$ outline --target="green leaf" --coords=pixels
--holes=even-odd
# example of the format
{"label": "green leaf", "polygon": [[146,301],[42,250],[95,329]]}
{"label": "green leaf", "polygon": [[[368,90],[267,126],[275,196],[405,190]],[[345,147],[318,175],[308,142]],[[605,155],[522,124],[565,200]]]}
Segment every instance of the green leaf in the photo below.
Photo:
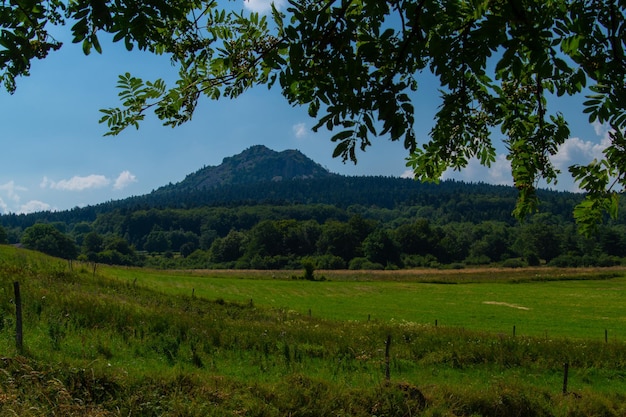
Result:
{"label": "green leaf", "polygon": [[355,132],[354,130],[345,130],[338,133],[331,137],[331,141],[335,142],[339,141],[343,141],[347,139],[351,138],[354,136]]}
{"label": "green leaf", "polygon": [[89,55],[91,51],[92,44],[86,39],[84,41],[83,39],[82,46],[83,52],[85,55]]}

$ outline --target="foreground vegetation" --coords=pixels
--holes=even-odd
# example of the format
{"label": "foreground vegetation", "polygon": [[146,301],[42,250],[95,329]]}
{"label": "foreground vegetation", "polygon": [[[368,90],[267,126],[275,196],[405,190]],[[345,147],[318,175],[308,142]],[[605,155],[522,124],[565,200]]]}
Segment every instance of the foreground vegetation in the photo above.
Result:
{"label": "foreground vegetation", "polygon": [[[72,272],[67,262],[0,245],[1,320],[0,405],[1,415],[152,416],[288,416],[348,415],[353,416],[620,416],[626,414],[626,345],[623,337],[593,338],[530,336],[416,321],[377,318],[355,320],[323,318],[314,306],[314,315],[301,310],[304,304],[279,304],[241,294],[241,302],[222,284],[219,298],[208,292],[208,283],[238,281],[241,292],[260,283],[269,291],[284,283],[300,287],[302,292],[329,290],[331,298],[342,297],[347,311],[354,300],[373,291],[361,277],[327,276],[327,282],[310,282],[279,276],[269,279],[229,276],[214,278],[171,274],[165,279],[162,272],[134,269],[92,268],[74,263]],[[553,281],[547,292],[559,290],[560,283],[583,301],[592,287],[571,285],[579,282],[622,292],[625,284],[620,272],[586,272],[564,278],[602,278],[598,281]],[[530,276],[516,284],[487,282],[484,273],[476,275],[475,284],[438,286],[458,290],[445,295],[443,312],[455,309],[448,304],[467,297],[466,285],[506,286],[512,294],[520,294],[533,285]],[[12,284],[15,280],[21,283],[24,313],[24,351],[16,351],[13,329],[15,324]],[[606,322],[616,326],[623,318],[618,304],[607,301]],[[568,388],[563,394],[563,363],[570,364]],[[416,282],[400,274],[397,280],[377,284],[400,285]],[[333,285],[350,288],[353,293],[332,292]],[[550,307],[549,293],[538,304]],[[561,278],[548,271],[541,279]],[[396,308],[401,312],[405,300],[398,300]],[[592,309],[581,314],[594,320]],[[463,280],[473,280],[466,271]]]}

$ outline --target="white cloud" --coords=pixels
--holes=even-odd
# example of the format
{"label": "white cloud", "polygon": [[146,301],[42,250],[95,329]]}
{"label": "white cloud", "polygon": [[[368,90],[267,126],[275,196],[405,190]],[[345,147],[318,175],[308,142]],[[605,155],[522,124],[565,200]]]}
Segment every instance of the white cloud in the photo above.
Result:
{"label": "white cloud", "polygon": [[[482,166],[476,158],[470,160],[467,166],[460,171],[456,171],[453,169],[449,169],[444,172],[440,179],[443,180],[456,180],[474,183],[481,182],[499,185],[513,185],[510,162],[506,158],[506,154],[500,154],[496,156],[496,161],[489,167]],[[414,172],[408,168],[401,175],[402,178],[414,178]]]}
{"label": "white cloud", "polygon": [[49,204],[36,200],[31,200],[25,204],[20,207],[19,214],[26,214],[35,212],[46,211],[51,210],[51,206]]}
{"label": "white cloud", "polygon": [[8,214],[9,212],[8,205],[4,202],[2,198],[0,198],[0,212],[4,214]]}
{"label": "white cloud", "polygon": [[414,174],[413,170],[407,169],[399,176],[402,178],[413,179],[415,178],[415,174]]}
{"label": "white cloud", "polygon": [[54,181],[44,177],[40,185],[41,188],[47,188],[66,191],[81,191],[89,189],[101,188],[107,186],[111,183],[111,180],[102,175],[97,175],[93,174],[86,176],[75,176],[67,180]]}
{"label": "white cloud", "polygon": [[601,138],[600,142],[588,141],[575,137],[567,139],[560,147],[556,155],[550,158],[556,169],[561,171],[557,184],[553,188],[566,191],[579,192],[580,190],[569,172],[568,168],[573,165],[587,165],[595,159],[600,159],[604,157],[603,152],[610,143],[609,130],[598,124],[594,124],[594,128]]}
{"label": "white cloud", "polygon": [[596,134],[600,137],[607,137],[610,130],[610,126],[606,124],[603,124],[596,120],[592,124],[593,127]]}
{"label": "white cloud", "polygon": [[496,161],[491,164],[491,167],[485,167],[476,159],[471,159],[466,167],[460,171],[456,171],[449,169],[444,172],[441,179],[453,179],[468,182],[481,182],[499,185],[513,185],[510,162],[506,158],[506,154],[500,154],[496,156]]}
{"label": "white cloud", "polygon": [[116,190],[120,190],[126,187],[135,182],[137,182],[136,176],[126,170],[121,173],[115,181],[113,187]]}
{"label": "white cloud", "polygon": [[0,186],[0,191],[2,191],[6,192],[7,197],[12,200],[19,203],[20,197],[17,193],[17,191],[27,191],[27,188],[15,185],[14,181],[10,181],[6,183],[1,185]]}
{"label": "white cloud", "polygon": [[302,139],[306,137],[308,132],[305,123],[298,123],[292,126],[292,130],[294,134],[297,139]]}
{"label": "white cloud", "polygon": [[[548,186],[554,189],[576,192],[580,191],[569,174],[568,167],[576,164],[585,165],[596,159],[603,158],[603,152],[610,143],[609,131],[604,125],[593,125],[600,137],[600,141],[589,141],[574,137],[567,139],[551,159],[556,169],[561,171],[557,184],[549,184],[540,183],[540,187]],[[498,154],[495,161],[490,168],[484,167],[475,159],[470,160],[468,166],[460,171],[448,170],[443,173],[441,180],[452,179],[470,182],[482,182],[500,185],[513,185],[510,162],[506,158],[506,154]],[[414,178],[412,170],[406,170],[401,176],[405,178]]]}
{"label": "white cloud", "polygon": [[576,137],[571,138],[565,141],[558,150],[557,154],[552,157],[552,161],[557,168],[566,173],[568,166],[575,164],[586,165],[595,159],[599,159],[603,157],[603,152],[609,144],[608,131],[599,143],[590,141],[586,141]]}
{"label": "white cloud", "polygon": [[275,7],[279,9],[283,8],[286,4],[286,0],[273,0],[275,1],[267,0],[244,0],[244,5],[248,10],[262,14],[267,13],[271,11],[271,4],[274,3]]}

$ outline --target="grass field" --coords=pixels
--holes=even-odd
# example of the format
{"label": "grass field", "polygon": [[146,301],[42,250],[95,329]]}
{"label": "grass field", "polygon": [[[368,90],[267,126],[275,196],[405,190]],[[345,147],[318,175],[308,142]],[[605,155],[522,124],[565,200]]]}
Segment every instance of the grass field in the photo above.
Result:
{"label": "grass field", "polygon": [[505,270],[496,268],[456,271],[405,271],[383,272],[322,271],[317,273],[328,278],[324,283],[289,279],[295,272],[275,271],[204,271],[170,272],[129,269],[111,269],[106,272],[118,279],[136,282],[141,285],[167,293],[185,295],[240,302],[252,302],[262,306],[289,309],[331,320],[378,320],[450,326],[508,334],[513,332],[513,325],[517,335],[605,339],[605,330],[611,339],[626,341],[626,269],[583,269],[575,270],[551,269]]}
{"label": "grass field", "polygon": [[[328,279],[319,283],[290,279],[302,271],[160,271],[99,266],[94,276],[89,265],[75,264],[72,271],[66,262],[26,251],[0,245],[0,416],[243,416],[274,417],[297,416],[386,416],[465,417],[488,416],[622,417],[626,415],[626,337],[624,333],[624,271],[618,269],[576,270],[527,269],[521,270],[402,271],[384,272],[316,271]],[[14,343],[15,311],[13,285],[16,280],[22,285],[25,347],[19,352]],[[563,393],[564,362],[570,364],[568,387]]]}

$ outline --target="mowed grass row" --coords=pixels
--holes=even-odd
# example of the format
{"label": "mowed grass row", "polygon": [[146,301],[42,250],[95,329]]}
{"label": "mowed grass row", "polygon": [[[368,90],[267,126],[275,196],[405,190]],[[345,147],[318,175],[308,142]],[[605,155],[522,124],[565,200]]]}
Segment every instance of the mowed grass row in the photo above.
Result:
{"label": "mowed grass row", "polygon": [[324,272],[329,280],[318,282],[290,279],[290,273],[283,271],[203,271],[171,272],[130,269],[106,268],[102,273],[121,280],[171,294],[192,295],[208,299],[253,303],[260,306],[286,309],[326,319],[360,321],[370,320],[404,322],[462,328],[500,333],[534,336],[603,339],[608,334],[609,340],[626,341],[626,273],[622,270],[607,270],[571,271],[539,269],[527,271],[486,270],[441,273],[437,271],[416,273],[413,279],[404,272],[391,273],[369,272],[352,273]]}

